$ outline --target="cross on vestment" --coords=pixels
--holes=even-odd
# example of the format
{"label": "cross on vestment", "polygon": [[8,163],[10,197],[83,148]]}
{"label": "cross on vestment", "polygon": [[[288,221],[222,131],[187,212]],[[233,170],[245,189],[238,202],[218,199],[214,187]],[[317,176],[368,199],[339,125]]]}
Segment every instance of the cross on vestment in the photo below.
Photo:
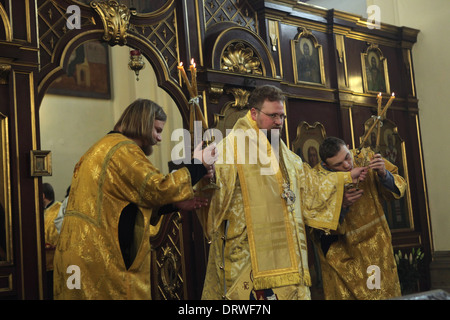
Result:
{"label": "cross on vestment", "polygon": [[282,192],[281,196],[284,200],[285,198],[286,204],[288,207],[289,212],[290,212],[294,211],[294,207],[293,205],[295,202],[296,198],[295,194],[290,188],[290,184],[286,182],[282,184],[283,190],[283,194]]}

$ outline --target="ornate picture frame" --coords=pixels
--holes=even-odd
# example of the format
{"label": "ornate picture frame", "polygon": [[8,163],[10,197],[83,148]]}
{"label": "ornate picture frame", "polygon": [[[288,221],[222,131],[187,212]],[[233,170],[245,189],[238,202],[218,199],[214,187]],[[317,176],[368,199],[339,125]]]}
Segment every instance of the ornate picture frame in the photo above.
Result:
{"label": "ornate picture frame", "polygon": [[320,165],[321,160],[319,153],[319,147],[321,143],[322,143],[326,136],[326,132],[324,126],[319,122],[315,122],[312,126],[303,120],[297,127],[297,135],[295,139],[292,143],[291,150],[298,155],[299,155],[304,163],[308,163],[311,167],[315,167],[316,165]]}
{"label": "ornate picture frame", "polygon": [[55,80],[50,86],[47,92],[51,94],[110,100],[111,96],[110,57],[108,44],[97,41],[90,41],[80,45],[72,52],[64,75]]}
{"label": "ornate picture frame", "polygon": [[52,170],[51,151],[43,150],[30,150],[30,171],[31,176],[35,177],[40,176],[52,176]]}
{"label": "ornate picture frame", "polygon": [[300,28],[299,32],[295,39],[291,41],[291,46],[293,63],[294,81],[298,84],[310,84],[324,86],[325,84],[325,78],[323,54],[323,50],[317,39],[310,31],[305,28]]}
{"label": "ornate picture frame", "polygon": [[390,94],[389,74],[388,73],[387,58],[383,56],[382,52],[376,44],[371,44],[364,53],[361,53],[361,58],[363,81],[364,93],[386,93]]}

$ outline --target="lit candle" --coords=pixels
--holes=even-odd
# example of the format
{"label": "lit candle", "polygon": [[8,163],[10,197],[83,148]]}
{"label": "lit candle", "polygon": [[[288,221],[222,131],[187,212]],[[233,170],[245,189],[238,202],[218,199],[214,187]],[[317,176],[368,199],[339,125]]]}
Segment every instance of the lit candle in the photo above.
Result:
{"label": "lit candle", "polygon": [[[377,96],[378,107],[377,114],[379,117],[381,113],[381,111],[382,95],[381,91]],[[381,126],[379,123],[377,127],[377,132],[376,147],[379,147],[381,131]]]}
{"label": "lit candle", "polygon": [[179,72],[181,75],[184,81],[185,82],[188,89],[189,93],[192,99],[193,96],[194,98],[194,93],[193,93],[191,85],[187,77],[186,73],[184,69],[183,64],[181,61],[180,63],[177,68],[178,68]]}
{"label": "lit candle", "polygon": [[191,70],[191,80],[193,92],[195,98],[198,94],[197,85],[196,73],[196,69],[194,59],[191,59],[190,72]]}
{"label": "lit candle", "polygon": [[377,95],[378,109],[378,115],[380,114],[381,110],[382,96],[381,92]]}
{"label": "lit candle", "polygon": [[384,109],[387,110],[387,109],[392,103],[395,98],[395,93],[392,93],[392,94],[389,100]]}

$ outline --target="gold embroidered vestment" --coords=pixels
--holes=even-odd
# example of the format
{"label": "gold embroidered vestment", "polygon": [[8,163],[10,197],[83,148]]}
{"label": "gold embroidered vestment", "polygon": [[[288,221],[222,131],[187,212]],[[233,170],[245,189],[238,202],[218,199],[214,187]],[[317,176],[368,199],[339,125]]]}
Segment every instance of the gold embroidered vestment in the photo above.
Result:
{"label": "gold embroidered vestment", "polygon": [[[343,193],[343,184],[351,182],[350,173],[320,173],[303,164],[300,158],[288,149],[281,139],[279,148],[288,176],[281,170],[277,159],[265,135],[259,135],[259,144],[255,149],[251,145],[252,139],[239,139],[238,132],[247,132],[252,129],[258,137],[259,130],[249,114],[238,120],[231,133],[217,145],[221,156],[216,164],[216,181],[220,188],[213,193],[209,209],[199,210],[198,215],[204,229],[204,233],[210,239],[211,244],[202,299],[249,299],[252,290],[272,289],[279,299],[310,299],[309,287],[311,283],[308,267],[305,223],[313,227],[325,229],[336,229]],[[258,159],[258,163],[238,161],[252,156],[249,150],[259,150],[263,144],[268,144],[268,162]],[[290,211],[283,196],[286,190],[283,185],[288,179],[290,183],[290,189],[295,193],[294,210]],[[235,140],[246,141],[245,155],[239,153]],[[233,153],[234,159],[225,158]],[[230,160],[236,161],[230,164]]]}
{"label": "gold embroidered vestment", "polygon": [[55,226],[54,221],[58,213],[61,206],[61,202],[55,201],[48,207],[44,211],[44,225],[45,241],[46,263],[46,271],[53,270],[54,252],[54,247],[56,246],[59,235]]}
{"label": "gold embroidered vestment", "polygon": [[[385,159],[385,168],[392,173],[396,187],[401,191],[399,195],[389,191],[381,185],[377,173],[370,169],[365,181],[359,183],[359,188],[364,190],[364,195],[352,205],[337,230],[338,240],[331,244],[325,258],[322,250],[318,250],[321,263],[325,298],[334,300],[349,299],[369,300],[378,299],[387,299],[401,295],[397,269],[394,257],[390,230],[384,213],[381,201],[383,196],[387,199],[398,199],[404,196],[406,188],[406,182],[398,173],[398,168]],[[378,266],[380,270],[380,290],[367,285],[368,276],[367,270],[369,266]],[[374,154],[369,148],[364,148],[359,156],[364,158],[366,163],[371,160]],[[319,165],[317,169],[324,171],[326,170]],[[356,150],[352,150],[354,158]]]}
{"label": "gold embroidered vestment", "polygon": [[[150,162],[137,144],[119,133],[112,133],[103,138],[87,151],[75,167],[68,203],[55,255],[54,286],[55,299],[150,299],[150,221],[152,214],[159,206],[188,199],[194,196],[188,169],[184,168],[164,176]],[[135,233],[135,258],[127,270],[122,256],[118,236],[119,219],[122,210],[131,203],[136,204],[139,210],[136,218]],[[81,288],[68,288],[67,280],[71,273],[66,272],[71,265],[79,267]]]}

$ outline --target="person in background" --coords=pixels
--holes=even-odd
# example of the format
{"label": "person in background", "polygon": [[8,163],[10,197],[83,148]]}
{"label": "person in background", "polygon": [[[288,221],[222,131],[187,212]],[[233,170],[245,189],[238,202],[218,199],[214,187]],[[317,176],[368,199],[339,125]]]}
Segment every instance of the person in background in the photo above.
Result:
{"label": "person in background", "polygon": [[63,220],[65,212],[67,206],[68,198],[70,190],[70,186],[69,186],[66,191],[65,197],[61,204],[60,208],[56,217],[54,220],[54,223],[58,234],[60,233]]}
{"label": "person in background", "polygon": [[57,215],[61,206],[61,202],[55,200],[55,195],[53,187],[50,183],[43,183],[42,187],[43,191],[42,196],[43,196],[44,214],[44,223],[45,245],[46,261],[47,283],[48,297],[50,300],[53,296],[53,266],[55,250],[59,235],[53,222]]}

